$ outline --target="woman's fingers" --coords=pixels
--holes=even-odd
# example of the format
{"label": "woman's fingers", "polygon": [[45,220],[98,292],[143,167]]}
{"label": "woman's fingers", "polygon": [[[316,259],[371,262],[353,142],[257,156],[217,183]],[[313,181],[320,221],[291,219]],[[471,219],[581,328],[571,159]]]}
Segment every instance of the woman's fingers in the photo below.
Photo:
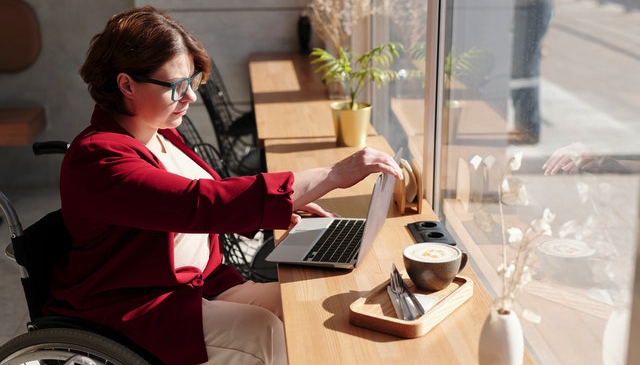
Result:
{"label": "woman's fingers", "polygon": [[337,186],[343,188],[350,187],[372,173],[381,172],[390,174],[399,179],[403,178],[402,170],[399,165],[394,161],[392,157],[387,154],[371,148],[365,147],[339,162],[332,167],[332,172],[337,182]]}
{"label": "woman's fingers", "polygon": [[310,203],[298,209],[300,210],[310,214],[310,215],[324,217],[338,217],[338,215],[337,214],[326,210],[319,205],[315,203]]}
{"label": "woman's fingers", "polygon": [[301,216],[297,214],[293,213],[295,214],[292,214],[290,222],[288,229],[290,230],[292,228],[298,223],[300,222],[301,218]]}
{"label": "woman's fingers", "polygon": [[553,175],[560,172],[567,173],[572,173],[577,171],[592,160],[591,154],[589,149],[586,145],[579,143],[572,143],[572,144],[558,149],[549,157],[542,167],[545,175]]}

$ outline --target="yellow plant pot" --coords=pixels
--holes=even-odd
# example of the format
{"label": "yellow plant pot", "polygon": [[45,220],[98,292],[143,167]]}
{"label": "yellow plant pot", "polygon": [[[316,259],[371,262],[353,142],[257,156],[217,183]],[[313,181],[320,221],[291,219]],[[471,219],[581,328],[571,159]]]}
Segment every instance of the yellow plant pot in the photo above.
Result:
{"label": "yellow plant pot", "polygon": [[463,101],[455,100],[447,100],[442,108],[442,122],[443,130],[442,128],[443,144],[448,145],[452,143],[457,139],[459,122],[462,110],[464,105]]}
{"label": "yellow plant pot", "polygon": [[364,103],[357,103],[357,109],[353,110],[349,108],[349,102],[335,102],[331,104],[335,132],[338,146],[364,147],[366,143],[366,138],[371,118],[371,105]]}

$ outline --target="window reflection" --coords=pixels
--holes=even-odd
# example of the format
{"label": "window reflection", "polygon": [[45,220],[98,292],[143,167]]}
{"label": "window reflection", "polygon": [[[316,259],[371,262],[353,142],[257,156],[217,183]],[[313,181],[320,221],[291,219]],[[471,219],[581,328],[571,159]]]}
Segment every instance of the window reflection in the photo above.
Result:
{"label": "window reflection", "polygon": [[[537,237],[532,255],[530,280],[517,295],[516,310],[539,314],[540,323],[522,322],[530,352],[539,364],[622,364],[625,360],[632,284],[635,267],[639,193],[640,152],[638,123],[640,86],[640,32],[640,12],[622,1],[560,0],[457,0],[442,2],[446,9],[446,30],[444,38],[442,114],[437,118],[441,149],[436,151],[439,167],[436,183],[440,198],[433,207],[473,260],[474,268],[494,296],[500,293],[500,277],[497,270],[502,261],[503,227],[526,230],[535,219],[550,211],[549,237]],[[385,128],[375,127],[391,140],[401,140],[417,158],[431,158],[432,151],[423,151],[424,115],[424,82],[424,76],[396,81],[389,90],[390,108]],[[398,68],[424,75],[425,39],[399,27],[392,16],[385,25],[391,40],[403,42],[409,51]],[[412,2],[413,6],[426,13],[426,4]],[[510,244],[508,255],[514,255],[516,246]]]}
{"label": "window reflection", "polygon": [[[441,155],[445,173],[440,175],[443,217],[471,255],[489,287],[499,294],[500,282],[496,269],[501,264],[502,218],[506,229],[516,227],[526,230],[545,209],[553,213],[553,220],[549,223],[550,237],[537,238],[531,262],[531,280],[516,297],[517,307],[539,315],[540,323],[523,322],[525,335],[534,356],[542,364],[615,364],[624,359],[636,241],[638,176],[632,162],[638,155],[636,121],[620,113],[620,109],[639,111],[621,94],[638,90],[620,89],[618,81],[639,70],[636,64],[629,70],[629,49],[612,46],[621,39],[639,38],[614,19],[639,17],[611,4],[591,2],[532,0],[517,0],[510,6],[471,6],[470,2],[457,0],[450,9],[450,49],[478,47],[492,55],[495,62],[483,71],[483,82],[472,86],[471,92],[451,91],[443,102],[443,124],[447,124],[448,138]],[[510,36],[496,44],[487,44],[484,39],[501,32]],[[514,169],[510,164],[518,156],[522,162]],[[509,246],[508,255],[515,255],[517,244]],[[462,91],[470,88],[463,80],[459,80]]]}
{"label": "window reflection", "polygon": [[389,109],[379,113],[374,119],[374,125],[377,131],[385,136],[393,148],[404,147],[403,157],[409,160],[414,159],[417,166],[422,166],[424,130],[424,113],[426,40],[427,2],[423,0],[387,0],[381,2],[383,11],[376,19],[376,26],[382,30],[375,32],[376,42],[389,41],[400,42],[404,47],[401,58],[394,63],[394,67],[398,72],[399,78],[391,83],[389,87],[382,91],[376,90],[376,100],[382,100],[386,104],[388,99]]}

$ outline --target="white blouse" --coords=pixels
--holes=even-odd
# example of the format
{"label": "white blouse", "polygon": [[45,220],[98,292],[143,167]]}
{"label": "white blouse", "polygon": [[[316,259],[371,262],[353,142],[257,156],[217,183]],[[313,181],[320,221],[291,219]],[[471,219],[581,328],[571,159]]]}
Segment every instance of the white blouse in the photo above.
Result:
{"label": "white blouse", "polygon": [[[156,136],[146,145],[159,159],[169,172],[191,179],[212,179],[213,177],[172,143],[157,132]],[[174,268],[186,266],[193,266],[199,268],[202,272],[207,264],[209,256],[209,234],[176,233],[174,241]]]}

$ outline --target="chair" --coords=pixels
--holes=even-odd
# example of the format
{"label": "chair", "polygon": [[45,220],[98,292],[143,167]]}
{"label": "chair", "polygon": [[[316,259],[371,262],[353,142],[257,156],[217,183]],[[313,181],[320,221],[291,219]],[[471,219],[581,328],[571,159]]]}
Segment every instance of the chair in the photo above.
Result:
{"label": "chair", "polygon": [[[273,231],[261,231],[262,235],[262,245],[259,245],[260,240],[256,239],[251,240],[243,238],[234,234],[220,234],[219,237],[225,262],[236,268],[246,280],[252,280],[258,282],[278,281],[277,270],[277,265],[272,263],[266,262],[264,259],[273,247]],[[185,115],[182,123],[177,129],[187,145],[218,173],[223,178],[227,178],[231,176],[224,161],[215,147],[210,144],[205,143],[189,117]],[[253,255],[253,260],[249,259]],[[250,256],[248,253],[254,253]]]}
{"label": "chair", "polygon": [[218,96],[222,98],[224,104],[229,111],[233,122],[229,128],[228,132],[230,135],[239,137],[246,135],[251,135],[253,138],[253,144],[257,144],[257,129],[254,110],[246,111],[240,110],[231,100],[221,74],[215,63],[211,59],[211,65],[210,80],[217,89]]}
{"label": "chair", "polygon": [[[241,114],[228,98],[224,84],[217,68],[213,65],[210,79],[198,89],[211,120],[215,132],[218,145],[224,159],[228,164],[230,170],[237,175],[252,175],[263,171],[263,165],[260,151],[257,146],[257,131],[254,112]],[[246,138],[251,138],[250,142],[246,142]]]}
{"label": "chair", "polygon": [[212,145],[203,140],[190,118],[186,115],[184,115],[183,120],[177,130],[187,145],[191,149],[219,174],[223,179],[231,176],[226,164],[219,151]]}
{"label": "chair", "polygon": [[[251,280],[255,282],[271,282],[278,281],[277,265],[263,260],[274,247],[273,232],[262,230],[262,244],[258,247],[252,247],[243,249],[243,246],[250,246],[255,242],[260,242],[257,240],[251,240],[245,239],[235,234],[219,234],[225,262],[231,265],[238,270],[245,280]],[[249,250],[254,249],[253,259],[249,261],[249,257],[244,253]]]}

